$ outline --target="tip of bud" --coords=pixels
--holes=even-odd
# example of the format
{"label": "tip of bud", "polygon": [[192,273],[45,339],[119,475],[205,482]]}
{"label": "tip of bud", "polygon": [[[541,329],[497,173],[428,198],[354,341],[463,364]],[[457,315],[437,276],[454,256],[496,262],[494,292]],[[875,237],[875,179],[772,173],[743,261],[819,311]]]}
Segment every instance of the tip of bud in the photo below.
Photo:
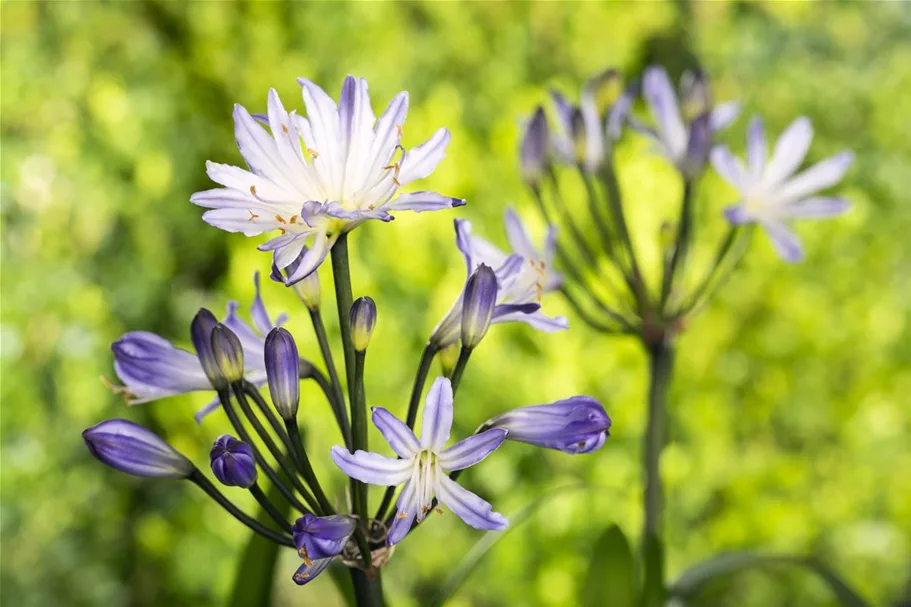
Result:
{"label": "tip of bud", "polygon": [[244,376],[244,358],[242,345],[236,334],[223,324],[217,323],[211,330],[211,346],[212,354],[219,370],[227,382],[236,382],[242,380]]}
{"label": "tip of bud", "polygon": [[375,303],[373,299],[369,297],[360,297],[353,303],[349,313],[350,328],[351,340],[356,351],[361,352],[366,350],[375,327],[377,318],[377,312]]}
{"label": "tip of bud", "polygon": [[215,326],[219,324],[213,313],[207,309],[201,308],[193,319],[190,329],[191,337],[197,356],[204,371],[211,384],[217,389],[223,389],[228,382],[219,368],[212,347],[212,332]]}
{"label": "tip of bud", "polygon": [[467,282],[463,299],[461,333],[463,346],[470,349],[476,347],[484,337],[491,323],[498,293],[498,287],[496,275],[492,268],[486,264],[482,264],[472,273]]}

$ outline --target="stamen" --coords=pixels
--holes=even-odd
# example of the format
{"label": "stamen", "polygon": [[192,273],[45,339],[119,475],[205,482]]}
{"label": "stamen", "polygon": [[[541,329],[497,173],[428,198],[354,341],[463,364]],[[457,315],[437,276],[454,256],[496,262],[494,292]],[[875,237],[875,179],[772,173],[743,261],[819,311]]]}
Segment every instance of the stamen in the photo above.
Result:
{"label": "stamen", "polygon": [[283,133],[287,135],[289,132],[288,128],[285,124],[281,124],[281,128],[283,132]]}
{"label": "stamen", "polygon": [[307,150],[314,160],[318,158],[320,156],[319,155],[316,150],[313,149],[308,147]]}
{"label": "stamen", "polygon": [[397,519],[404,519],[409,517],[410,516],[408,513],[402,512],[400,514],[399,512],[396,516]]}
{"label": "stamen", "polygon": [[282,224],[286,224],[287,222],[280,214],[276,214],[274,217],[276,220],[277,221]]}
{"label": "stamen", "polygon": [[126,387],[114,383],[105,376],[100,376],[102,383],[116,395],[121,395],[125,403],[130,404],[130,398],[138,398],[137,395],[129,391]]}
{"label": "stamen", "polygon": [[396,124],[395,126],[398,138],[400,139],[403,138],[404,134],[404,130],[402,125],[400,124]]}
{"label": "stamen", "polygon": [[440,507],[436,507],[435,510],[439,515],[443,515],[444,514],[444,510]]}
{"label": "stamen", "polygon": [[301,546],[301,547],[298,551],[299,556],[303,559],[304,563],[309,567],[312,566],[312,562],[308,555],[308,553],[305,546]]}
{"label": "stamen", "polygon": [[299,572],[294,574],[294,580],[297,581],[303,582],[307,580],[310,576],[305,572]]}
{"label": "stamen", "polygon": [[257,194],[255,185],[251,185],[249,189],[252,196],[257,197]]}
{"label": "stamen", "polygon": [[299,216],[297,215],[292,215],[289,219],[289,223],[292,224],[296,224],[299,218]]}
{"label": "stamen", "polygon": [[255,219],[259,218],[259,215],[255,214],[253,211],[248,209],[248,213],[250,214],[250,218],[247,220],[250,222],[254,221]]}

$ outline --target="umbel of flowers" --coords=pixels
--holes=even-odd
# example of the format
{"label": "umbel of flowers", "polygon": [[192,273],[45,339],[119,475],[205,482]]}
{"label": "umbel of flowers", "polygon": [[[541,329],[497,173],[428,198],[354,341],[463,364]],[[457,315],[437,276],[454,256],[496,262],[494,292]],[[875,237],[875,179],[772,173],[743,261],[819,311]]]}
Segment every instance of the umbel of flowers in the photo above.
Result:
{"label": "umbel of flowers", "polygon": [[[520,150],[520,169],[531,196],[548,225],[560,227],[560,240],[549,239],[548,249],[554,253],[566,280],[557,286],[582,320],[594,331],[609,336],[632,336],[642,343],[649,362],[649,396],[643,450],[644,512],[643,553],[661,553],[664,500],[658,464],[666,435],[666,394],[671,381],[676,335],[730,277],[748,248],[755,226],[761,228],[779,256],[791,264],[804,259],[804,250],[791,224],[794,220],[830,218],[849,210],[846,199],[825,192],[840,181],[853,162],[853,154],[845,150],[801,170],[814,135],[809,119],[802,117],[793,121],[770,147],[761,117],[751,118],[746,133],[746,163],[717,141],[720,132],[737,120],[739,103],[714,103],[708,78],[700,72],[685,72],[676,90],[663,67],[647,67],[640,80],[624,83],[612,69],[586,82],[576,106],[554,92],[551,105],[538,107],[524,129]],[[632,237],[613,151],[623,137],[646,137],[655,151],[675,167],[682,189],[679,211],[652,240]],[[698,267],[691,261],[694,242],[705,233],[696,222],[695,193],[709,165],[732,187],[731,204],[715,211],[729,226],[706,267]],[[660,558],[645,558],[646,605],[663,605],[665,597],[664,569]],[[659,252],[660,269],[647,274],[641,262],[645,245]],[[571,204],[566,183],[579,180],[585,193],[582,204]],[[500,418],[521,419],[521,414],[509,413]]]}
{"label": "umbel of flowers", "polygon": [[[429,176],[444,156],[450,133],[442,128],[422,144],[408,150],[400,143],[408,107],[408,93],[397,94],[378,119],[374,116],[364,79],[346,78],[338,103],[312,82],[300,79],[306,116],[287,111],[273,89],[269,94],[266,114],[252,114],[239,105],[234,111],[236,141],[248,169],[208,162],[207,173],[221,187],[194,194],[191,201],[208,209],[202,217],[210,225],[251,236],[270,233],[273,237],[258,248],[272,253],[270,278],[297,290],[314,327],[316,363],[282,325],[288,316],[271,317],[260,295],[259,273],[254,273],[255,294],[248,323],[239,317],[237,302],[230,302],[222,319],[202,308],[189,325],[194,354],[148,331],[129,332],[112,345],[115,371],[122,385],[112,386],[131,405],[195,391],[210,392],[213,400],[195,416],[201,424],[207,415],[225,414],[235,434],[216,437],[208,461],[213,478],[232,491],[249,491],[271,519],[267,525],[241,511],[205,472],[151,431],[124,419],[107,420],[82,433],[93,456],[117,470],[138,476],[190,480],[253,532],[297,551],[302,563],[291,579],[303,586],[336,561],[349,567],[359,605],[382,605],[379,569],[390,557],[389,547],[400,543],[435,509],[447,508],[473,528],[489,531],[507,528],[507,518],[456,480],[462,470],[480,463],[510,439],[570,454],[589,453],[604,445],[612,421],[594,398],[578,396],[552,403],[490,413],[473,435],[450,441],[457,392],[471,355],[497,323],[520,322],[544,332],[566,330],[567,320],[541,312],[543,294],[559,288],[563,279],[551,268],[556,246],[552,229],[541,247],[535,246],[515,212],[507,212],[506,229],[511,251],[503,251],[474,234],[468,220],[455,219],[456,244],[466,263],[466,282],[450,310],[431,333],[418,364],[413,385],[396,412],[374,406],[369,416],[389,445],[376,451],[368,450],[364,374],[373,330],[381,316],[371,297],[353,298],[348,265],[348,234],[367,220],[391,221],[397,211],[443,210],[464,205],[464,200],[428,191],[407,191],[412,183]],[[302,439],[299,394],[300,381],[314,381],[322,391],[340,430],[341,444],[327,452],[314,452]],[[330,256],[345,369],[339,372],[321,313],[322,294],[316,269]],[[310,462],[330,459],[350,481],[350,501],[339,495],[327,495]],[[458,359],[425,390],[434,360],[444,350],[458,350]],[[381,503],[370,508],[366,484],[387,487]],[[259,486],[263,474],[282,502],[275,502]],[[423,403],[420,437],[413,430]]]}

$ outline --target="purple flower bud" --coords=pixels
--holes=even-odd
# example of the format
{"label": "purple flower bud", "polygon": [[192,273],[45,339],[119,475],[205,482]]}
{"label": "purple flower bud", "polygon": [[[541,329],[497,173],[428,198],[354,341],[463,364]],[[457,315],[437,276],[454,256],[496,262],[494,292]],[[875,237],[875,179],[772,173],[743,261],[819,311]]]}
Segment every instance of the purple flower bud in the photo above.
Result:
{"label": "purple flower bud", "polygon": [[508,431],[506,439],[523,442],[572,454],[587,453],[594,451],[601,447],[609,435],[611,420],[601,404],[593,398],[585,396],[576,396],[549,404],[521,407],[494,418],[484,424],[482,428],[501,428]]}
{"label": "purple flower bud", "polygon": [[531,187],[536,187],[547,167],[549,144],[547,119],[543,108],[539,107],[526,128],[520,147],[520,164],[523,177]]}
{"label": "purple flower bud", "polygon": [[269,388],[273,404],[281,417],[285,420],[291,421],[295,418],[299,404],[300,362],[297,348],[294,339],[288,331],[282,328],[274,328],[269,333],[265,342],[264,360]]}
{"label": "purple flower bud", "polygon": [[201,308],[193,319],[190,329],[191,339],[204,372],[211,383],[217,389],[222,389],[227,386],[227,381],[218,366],[212,348],[212,332],[218,322],[215,316],[207,309]]}
{"label": "purple flower bud", "polygon": [[219,370],[228,382],[234,382],[242,380],[244,375],[244,358],[242,345],[236,334],[223,324],[219,323],[213,327],[211,335],[211,349]]}
{"label": "purple flower bud", "polygon": [[253,486],[257,479],[257,471],[253,449],[250,445],[226,434],[220,436],[215,442],[210,452],[210,459],[212,471],[216,478],[224,485],[246,488]]}
{"label": "purple flower bud", "polygon": [[710,122],[711,116],[707,111],[694,120],[690,126],[690,133],[684,158],[680,168],[685,178],[691,181],[695,179],[702,173],[712,146],[712,135]]}
{"label": "purple flower bud", "polygon": [[486,334],[492,320],[498,292],[498,284],[496,275],[492,268],[485,264],[480,264],[467,281],[464,294],[461,323],[461,333],[463,346],[470,349],[475,348]]}
{"label": "purple flower bud", "polygon": [[186,478],[194,471],[194,466],[189,460],[151,431],[133,422],[122,419],[115,419],[106,421],[84,431],[83,437],[91,453],[104,464],[131,475],[146,477],[171,478],[179,479]]}
{"label": "purple flower bud", "polygon": [[349,313],[351,337],[355,350],[361,352],[366,350],[376,324],[377,314],[375,302],[369,297],[360,297],[353,303]]}

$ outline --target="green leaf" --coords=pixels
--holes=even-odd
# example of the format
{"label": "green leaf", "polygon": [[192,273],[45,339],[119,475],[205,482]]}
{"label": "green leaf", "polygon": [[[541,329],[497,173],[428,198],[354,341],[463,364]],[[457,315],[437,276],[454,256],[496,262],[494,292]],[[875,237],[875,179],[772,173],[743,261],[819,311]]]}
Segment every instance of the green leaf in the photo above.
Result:
{"label": "green leaf", "polygon": [[581,604],[587,607],[634,607],[636,603],[638,585],[634,558],[628,541],[619,526],[613,525],[602,534],[596,543],[590,562],[588,575],[582,591]]}
{"label": "green leaf", "polygon": [[868,603],[841,578],[833,571],[815,559],[807,557],[786,555],[766,555],[747,552],[733,552],[715,556],[687,570],[670,589],[671,596],[688,599],[698,594],[705,584],[717,578],[735,574],[746,569],[774,566],[794,566],[801,567],[816,575],[827,585],[841,605],[845,607],[868,607]]}
{"label": "green leaf", "polygon": [[540,508],[553,498],[564,493],[584,488],[584,485],[572,485],[556,489],[531,503],[517,513],[509,517],[510,524],[506,531],[498,532],[488,532],[470,550],[442,585],[439,592],[428,605],[428,607],[440,607],[459,590],[462,584],[477,566],[481,560],[493,547],[504,536],[518,527]]}
{"label": "green leaf", "polygon": [[[230,607],[246,607],[250,605],[270,605],[273,591],[273,583],[280,546],[255,533],[253,533],[242,553],[229,601]],[[287,514],[288,504],[274,487],[269,489],[268,498],[283,514]],[[275,524],[261,507],[256,514],[257,521],[268,526]]]}

